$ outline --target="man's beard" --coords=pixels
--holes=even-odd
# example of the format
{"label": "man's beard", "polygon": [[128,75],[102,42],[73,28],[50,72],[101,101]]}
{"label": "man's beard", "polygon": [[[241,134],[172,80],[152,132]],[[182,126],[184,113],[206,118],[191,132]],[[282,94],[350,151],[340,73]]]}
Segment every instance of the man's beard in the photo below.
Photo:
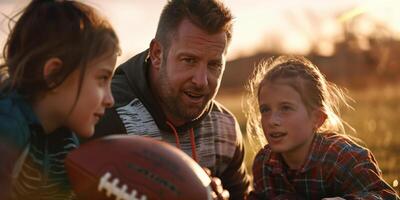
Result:
{"label": "man's beard", "polygon": [[[188,106],[182,102],[181,95],[186,95],[181,93],[173,94],[173,89],[170,84],[168,74],[164,62],[161,66],[159,81],[160,86],[159,95],[160,99],[164,105],[164,108],[172,115],[176,118],[180,120],[184,120],[186,122],[192,121],[200,117],[206,110],[209,106],[211,102],[208,95],[206,95],[204,100],[201,105]],[[201,89],[194,88],[189,88],[193,91],[197,91]]]}

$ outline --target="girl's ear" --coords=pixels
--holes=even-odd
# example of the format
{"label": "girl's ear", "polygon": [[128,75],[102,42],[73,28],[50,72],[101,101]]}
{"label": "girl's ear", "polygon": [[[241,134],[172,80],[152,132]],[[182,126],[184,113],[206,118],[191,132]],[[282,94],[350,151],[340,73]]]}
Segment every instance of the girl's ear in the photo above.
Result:
{"label": "girl's ear", "polygon": [[321,109],[317,109],[315,110],[314,111],[314,115],[315,119],[314,117],[315,123],[314,121],[315,126],[315,130],[318,130],[324,123],[327,117],[326,113],[322,110]]}
{"label": "girl's ear", "polygon": [[62,65],[62,61],[58,58],[53,58],[55,57],[48,59],[44,65],[43,71],[43,75],[44,79],[49,87],[51,88],[55,83],[53,82],[52,81],[51,77],[55,74],[60,70],[61,70]]}
{"label": "girl's ear", "polygon": [[160,43],[155,39],[153,39],[150,44],[150,59],[152,67],[156,68],[154,69],[159,69],[161,65],[162,60],[162,47]]}

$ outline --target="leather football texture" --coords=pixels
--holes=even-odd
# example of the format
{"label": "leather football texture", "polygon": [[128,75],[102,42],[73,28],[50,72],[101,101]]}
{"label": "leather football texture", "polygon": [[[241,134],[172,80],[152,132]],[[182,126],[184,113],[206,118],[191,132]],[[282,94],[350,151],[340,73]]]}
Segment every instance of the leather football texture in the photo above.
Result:
{"label": "leather football texture", "polygon": [[211,193],[210,178],[198,164],[182,151],[166,143],[157,140],[139,136],[123,135],[113,135],[93,140],[83,144],[77,149],[69,153],[65,161],[65,164],[72,187],[78,199],[91,199],[146,200],[200,200],[211,199]]}

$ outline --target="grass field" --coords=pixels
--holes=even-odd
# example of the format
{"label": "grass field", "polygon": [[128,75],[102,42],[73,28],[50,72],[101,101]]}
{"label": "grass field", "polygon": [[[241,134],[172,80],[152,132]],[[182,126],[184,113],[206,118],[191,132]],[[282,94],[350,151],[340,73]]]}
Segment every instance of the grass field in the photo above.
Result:
{"label": "grass field", "polygon": [[[343,112],[342,117],[358,132],[353,135],[361,139],[365,144],[374,154],[383,173],[384,179],[400,193],[400,136],[400,86],[386,86],[382,87],[354,90],[349,90],[349,94],[356,102],[350,104],[356,109]],[[232,91],[221,91],[217,98],[222,103],[236,115],[240,124],[243,133],[245,133],[245,117],[242,111],[241,102],[244,91],[240,90]],[[252,162],[253,155],[248,155],[246,159],[249,169]]]}

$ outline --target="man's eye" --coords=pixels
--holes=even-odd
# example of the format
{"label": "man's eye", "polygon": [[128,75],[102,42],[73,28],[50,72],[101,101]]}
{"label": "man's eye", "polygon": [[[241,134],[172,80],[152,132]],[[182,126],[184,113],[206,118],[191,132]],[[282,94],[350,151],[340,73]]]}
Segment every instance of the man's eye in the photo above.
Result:
{"label": "man's eye", "polygon": [[221,63],[211,63],[213,64],[209,64],[209,68],[213,70],[214,71],[221,71],[223,66]]}
{"label": "man's eye", "polygon": [[193,64],[197,61],[193,58],[185,58],[181,59],[186,63],[189,64]]}

